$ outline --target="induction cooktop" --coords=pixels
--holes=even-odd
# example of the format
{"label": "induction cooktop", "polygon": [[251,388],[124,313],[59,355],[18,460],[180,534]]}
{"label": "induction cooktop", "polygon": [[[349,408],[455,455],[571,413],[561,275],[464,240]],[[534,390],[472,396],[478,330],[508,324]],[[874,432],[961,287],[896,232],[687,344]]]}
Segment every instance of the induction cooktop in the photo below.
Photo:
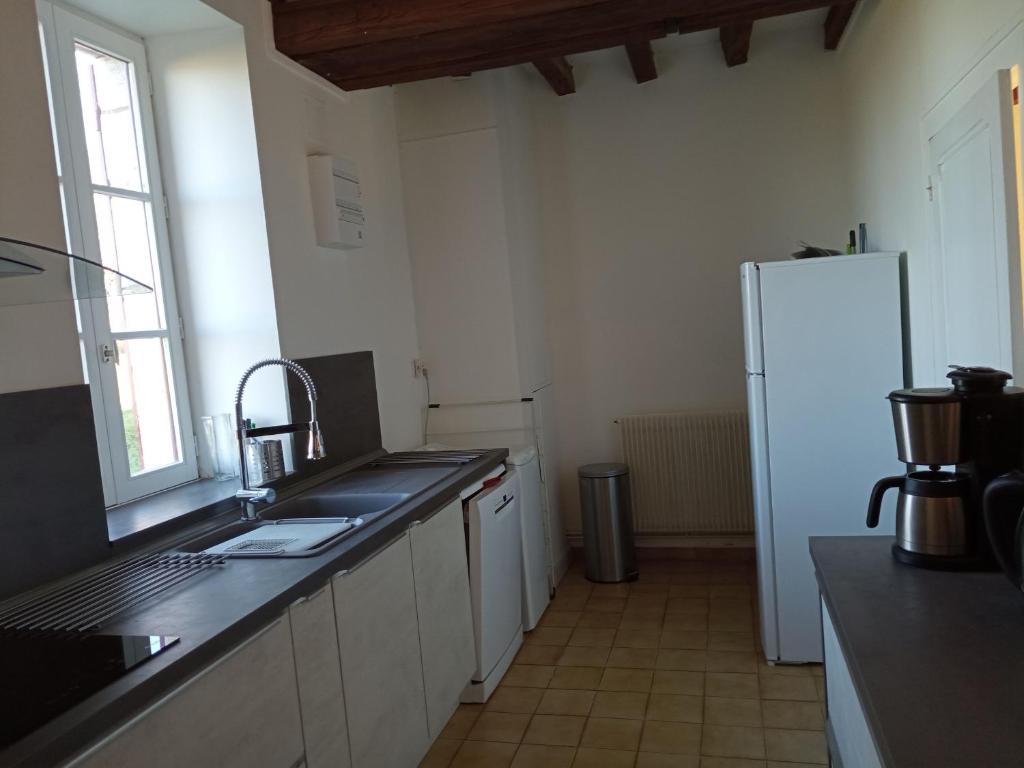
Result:
{"label": "induction cooktop", "polygon": [[86,699],[177,642],[179,637],[145,635],[141,636],[68,633],[51,633],[43,635],[0,633],[0,732],[0,749],[9,746]]}

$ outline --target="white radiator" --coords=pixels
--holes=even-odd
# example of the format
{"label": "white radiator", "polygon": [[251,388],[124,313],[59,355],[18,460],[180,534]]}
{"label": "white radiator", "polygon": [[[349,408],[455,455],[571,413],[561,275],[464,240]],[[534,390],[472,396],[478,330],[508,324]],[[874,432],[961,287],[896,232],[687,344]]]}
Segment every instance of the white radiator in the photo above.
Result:
{"label": "white radiator", "polygon": [[628,416],[619,419],[624,460],[629,465],[635,533],[642,534],[734,535],[751,533],[754,528],[747,415],[745,411],[697,412]]}

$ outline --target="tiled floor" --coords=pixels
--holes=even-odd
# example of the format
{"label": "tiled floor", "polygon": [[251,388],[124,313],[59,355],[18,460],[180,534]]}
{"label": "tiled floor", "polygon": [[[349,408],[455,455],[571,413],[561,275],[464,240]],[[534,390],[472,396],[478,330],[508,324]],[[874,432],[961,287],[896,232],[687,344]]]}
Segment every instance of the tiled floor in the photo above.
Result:
{"label": "tiled floor", "polygon": [[631,584],[595,585],[586,581],[578,564],[569,571],[537,629],[528,634],[516,661],[487,705],[462,705],[422,763],[425,768],[543,768],[798,768],[827,762],[823,725],[823,684],[820,667],[768,667],[758,649],[753,563],[681,560],[641,561],[639,580]]}

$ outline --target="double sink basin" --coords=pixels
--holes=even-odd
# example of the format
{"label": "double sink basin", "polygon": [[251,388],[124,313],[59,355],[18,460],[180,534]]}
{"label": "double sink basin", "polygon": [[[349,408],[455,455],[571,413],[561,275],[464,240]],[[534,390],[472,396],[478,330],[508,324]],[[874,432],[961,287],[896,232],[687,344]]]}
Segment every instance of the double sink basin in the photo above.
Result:
{"label": "double sink basin", "polygon": [[176,549],[186,552],[208,552],[233,557],[261,558],[310,557],[323,553],[357,531],[360,527],[385,515],[413,496],[419,494],[458,471],[462,462],[443,463],[433,462],[422,466],[409,463],[360,469],[325,482],[299,495],[260,509],[261,519],[256,521],[239,520],[193,539]]}

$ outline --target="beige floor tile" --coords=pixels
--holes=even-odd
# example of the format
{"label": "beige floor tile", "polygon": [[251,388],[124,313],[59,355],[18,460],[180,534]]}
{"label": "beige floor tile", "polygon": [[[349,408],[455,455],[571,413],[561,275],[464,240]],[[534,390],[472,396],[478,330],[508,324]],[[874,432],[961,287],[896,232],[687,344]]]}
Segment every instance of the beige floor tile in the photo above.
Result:
{"label": "beige floor tile", "polygon": [[588,721],[582,737],[581,746],[602,749],[626,750],[635,752],[638,746],[643,725],[643,721],[630,719],[590,717]]}
{"label": "beige floor tile", "polygon": [[751,759],[763,759],[765,755],[765,738],[763,729],[751,727],[712,725],[705,725],[701,745],[701,755],[744,758]]}
{"label": "beige floor tile", "polygon": [[700,650],[663,649],[659,650],[656,663],[658,669],[702,672],[706,670],[706,651]]}
{"label": "beige floor tile", "polygon": [[523,744],[519,748],[512,762],[512,768],[571,768],[576,750],[572,747]]}
{"label": "beige floor tile", "polygon": [[559,690],[549,689],[543,692],[543,696],[536,709],[537,714],[573,715],[584,716],[590,714],[596,693],[592,691],[578,690]]}
{"label": "beige floor tile", "polygon": [[795,677],[784,675],[760,675],[760,681],[761,699],[773,699],[803,701],[817,701],[817,695],[814,678],[810,676],[804,677]]}
{"label": "beige floor tile", "polygon": [[545,691],[539,688],[516,687],[500,685],[491,696],[486,705],[485,710],[491,712],[520,713],[531,714],[535,711]]}
{"label": "beige floor tile", "polygon": [[651,720],[692,723],[703,723],[703,698],[699,696],[672,694],[652,693],[649,700],[645,718]]}
{"label": "beige floor tile", "polygon": [[671,575],[671,585],[708,585],[710,582],[710,575],[705,573],[679,573]]}
{"label": "beige floor tile", "polygon": [[708,638],[707,632],[700,631],[665,629],[662,633],[660,640],[660,647],[664,648],[679,649],[706,649]]}
{"label": "beige floor tile", "polygon": [[563,651],[563,646],[535,645],[527,644],[522,646],[515,659],[515,664],[531,664],[552,665],[556,663]]}
{"label": "beige floor tile", "polygon": [[555,670],[555,666],[545,665],[529,665],[513,663],[502,680],[500,684],[517,687],[534,687],[543,688],[547,686]]}
{"label": "beige floor tile", "polygon": [[785,762],[768,760],[766,764],[766,768],[819,768],[820,764],[803,763]]}
{"label": "beige floor tile", "polygon": [[485,742],[465,741],[456,754],[451,764],[451,768],[507,768],[511,763],[517,748],[515,744]]}
{"label": "beige floor tile", "polygon": [[626,604],[626,598],[622,597],[618,598],[611,598],[589,597],[584,610],[588,611],[620,613],[624,611]]}
{"label": "beige floor tile", "polygon": [[460,705],[456,711],[449,720],[442,732],[440,736],[444,738],[455,739],[465,739],[483,710],[482,706],[476,705]]}
{"label": "beige floor tile", "polygon": [[709,586],[702,584],[674,584],[669,587],[669,594],[670,598],[686,598],[707,600],[709,593]]}
{"label": "beige floor tile", "polygon": [[664,630],[681,631],[697,631],[706,632],[708,627],[708,618],[706,614],[666,614],[663,626]]}
{"label": "beige floor tile", "polygon": [[659,636],[663,625],[663,619],[660,615],[656,617],[651,617],[629,614],[622,614],[622,618],[619,624],[619,629],[625,629],[639,631],[656,632]]}
{"label": "beige floor tile", "polygon": [[818,701],[823,702],[826,700],[826,691],[825,682],[822,677],[814,677],[816,692]]}
{"label": "beige floor tile", "polygon": [[705,691],[705,676],[703,672],[671,670],[656,670],[654,674],[651,691],[655,693],[671,693],[703,696]]}
{"label": "beige floor tile", "polygon": [[765,740],[768,757],[774,760],[818,764],[825,764],[827,760],[827,751],[824,733],[819,731],[765,729]]}
{"label": "beige floor tile", "polygon": [[753,628],[753,619],[752,615],[737,615],[728,613],[720,614],[712,613],[709,618],[708,626],[710,630],[717,631],[740,632],[750,632]]}
{"label": "beige floor tile", "polygon": [[612,597],[627,597],[631,594],[630,583],[622,583],[594,584],[591,591],[591,595],[595,597],[607,598]]}
{"label": "beige floor tile", "polygon": [[616,647],[640,649],[654,649],[658,648],[660,635],[658,629],[622,628],[620,626],[615,635],[613,645]]}
{"label": "beige floor tile", "polygon": [[604,670],[599,667],[556,667],[547,687],[554,689],[596,690],[599,686]]}
{"label": "beige floor tile", "polygon": [[652,670],[646,670],[611,668],[606,668],[600,682],[599,689],[605,691],[618,691],[649,692],[652,682],[653,674]]}
{"label": "beige floor tile", "polygon": [[753,598],[753,590],[748,585],[734,584],[727,585],[721,584],[716,584],[710,587],[710,596],[714,597],[730,599],[745,599],[749,600]]}
{"label": "beige floor tile", "polygon": [[636,768],[700,768],[700,758],[695,756],[663,754],[644,752],[639,752],[637,756]]}
{"label": "beige floor tile", "polygon": [[666,608],[666,614],[687,614],[704,615],[709,612],[709,601],[701,597],[678,596],[674,595],[668,601]]}
{"label": "beige floor tile", "polygon": [[527,635],[523,643],[533,645],[546,645],[563,646],[567,644],[572,633],[573,629],[566,627],[543,627],[539,626]]}
{"label": "beige floor tile", "polygon": [[666,583],[648,583],[634,582],[630,588],[630,595],[646,595],[668,597],[670,592],[670,585]]}
{"label": "beige floor tile", "polygon": [[751,674],[729,673],[706,673],[706,695],[714,697],[727,698],[740,698],[755,699],[759,698],[758,676]]}
{"label": "beige floor tile", "polygon": [[774,665],[768,664],[763,658],[758,660],[758,673],[765,675],[778,675],[798,677],[812,677],[812,669],[811,665],[801,664],[776,664]]}
{"label": "beige floor tile", "polygon": [[540,622],[540,626],[545,627],[575,627],[578,623],[582,615],[582,611],[554,611],[549,609],[544,613]]}
{"label": "beige floor tile", "polygon": [[439,737],[434,743],[423,760],[420,764],[419,768],[447,768],[462,744],[462,740],[448,739]]}
{"label": "beige floor tile", "polygon": [[636,758],[636,752],[632,751],[605,749],[598,749],[587,747],[580,747],[577,751],[575,760],[571,768],[633,768]]}
{"label": "beige floor tile", "polygon": [[612,718],[643,719],[647,704],[648,694],[637,692],[607,691],[601,691],[596,694],[590,714],[593,717]]}
{"label": "beige floor tile", "polygon": [[580,716],[556,715],[542,715],[538,714],[533,717],[523,739],[524,743],[554,746],[566,746],[573,747],[578,746],[587,718]]}
{"label": "beige floor tile", "polygon": [[[766,768],[765,761],[741,758],[721,757],[708,757],[706,756],[701,758],[700,768]],[[790,768],[799,768],[794,766]]]}
{"label": "beige floor tile", "polygon": [[616,629],[608,628],[577,627],[573,631],[569,639],[569,645],[576,646],[611,647],[616,635]]}
{"label": "beige floor tile", "polygon": [[646,720],[644,724],[640,746],[641,751],[671,754],[694,755],[700,755],[701,732],[702,726],[694,724],[676,723]]}
{"label": "beige floor tile", "polygon": [[577,627],[595,627],[618,628],[622,619],[622,614],[618,612],[592,611],[583,611],[580,618]]}
{"label": "beige floor tile", "polygon": [[466,740],[496,742],[520,743],[530,721],[530,714],[495,712],[485,711],[479,717],[468,735]]}
{"label": "beige floor tile", "polygon": [[590,589],[576,586],[559,589],[549,605],[548,610],[563,611],[582,611],[589,599]]}
{"label": "beige floor tile", "polygon": [[744,699],[705,697],[704,702],[705,723],[723,725],[760,727],[762,725],[761,702],[755,699]]}
{"label": "beige floor tile", "polygon": [[709,650],[724,651],[748,651],[753,652],[755,649],[755,638],[752,633],[742,632],[728,632],[710,631],[708,645]]}
{"label": "beige floor tile", "polygon": [[640,648],[614,647],[608,657],[607,665],[615,667],[641,669],[655,669],[658,652],[656,648]]}
{"label": "beige floor tile", "polygon": [[765,727],[772,728],[807,730],[824,730],[824,717],[821,709],[821,705],[817,702],[809,702],[774,700],[762,700],[761,704]]}
{"label": "beige floor tile", "polygon": [[709,651],[707,658],[707,672],[757,673],[757,659],[753,653],[745,652],[715,651]]}
{"label": "beige floor tile", "polygon": [[610,647],[566,646],[556,663],[560,666],[589,667],[605,666],[610,652]]}

